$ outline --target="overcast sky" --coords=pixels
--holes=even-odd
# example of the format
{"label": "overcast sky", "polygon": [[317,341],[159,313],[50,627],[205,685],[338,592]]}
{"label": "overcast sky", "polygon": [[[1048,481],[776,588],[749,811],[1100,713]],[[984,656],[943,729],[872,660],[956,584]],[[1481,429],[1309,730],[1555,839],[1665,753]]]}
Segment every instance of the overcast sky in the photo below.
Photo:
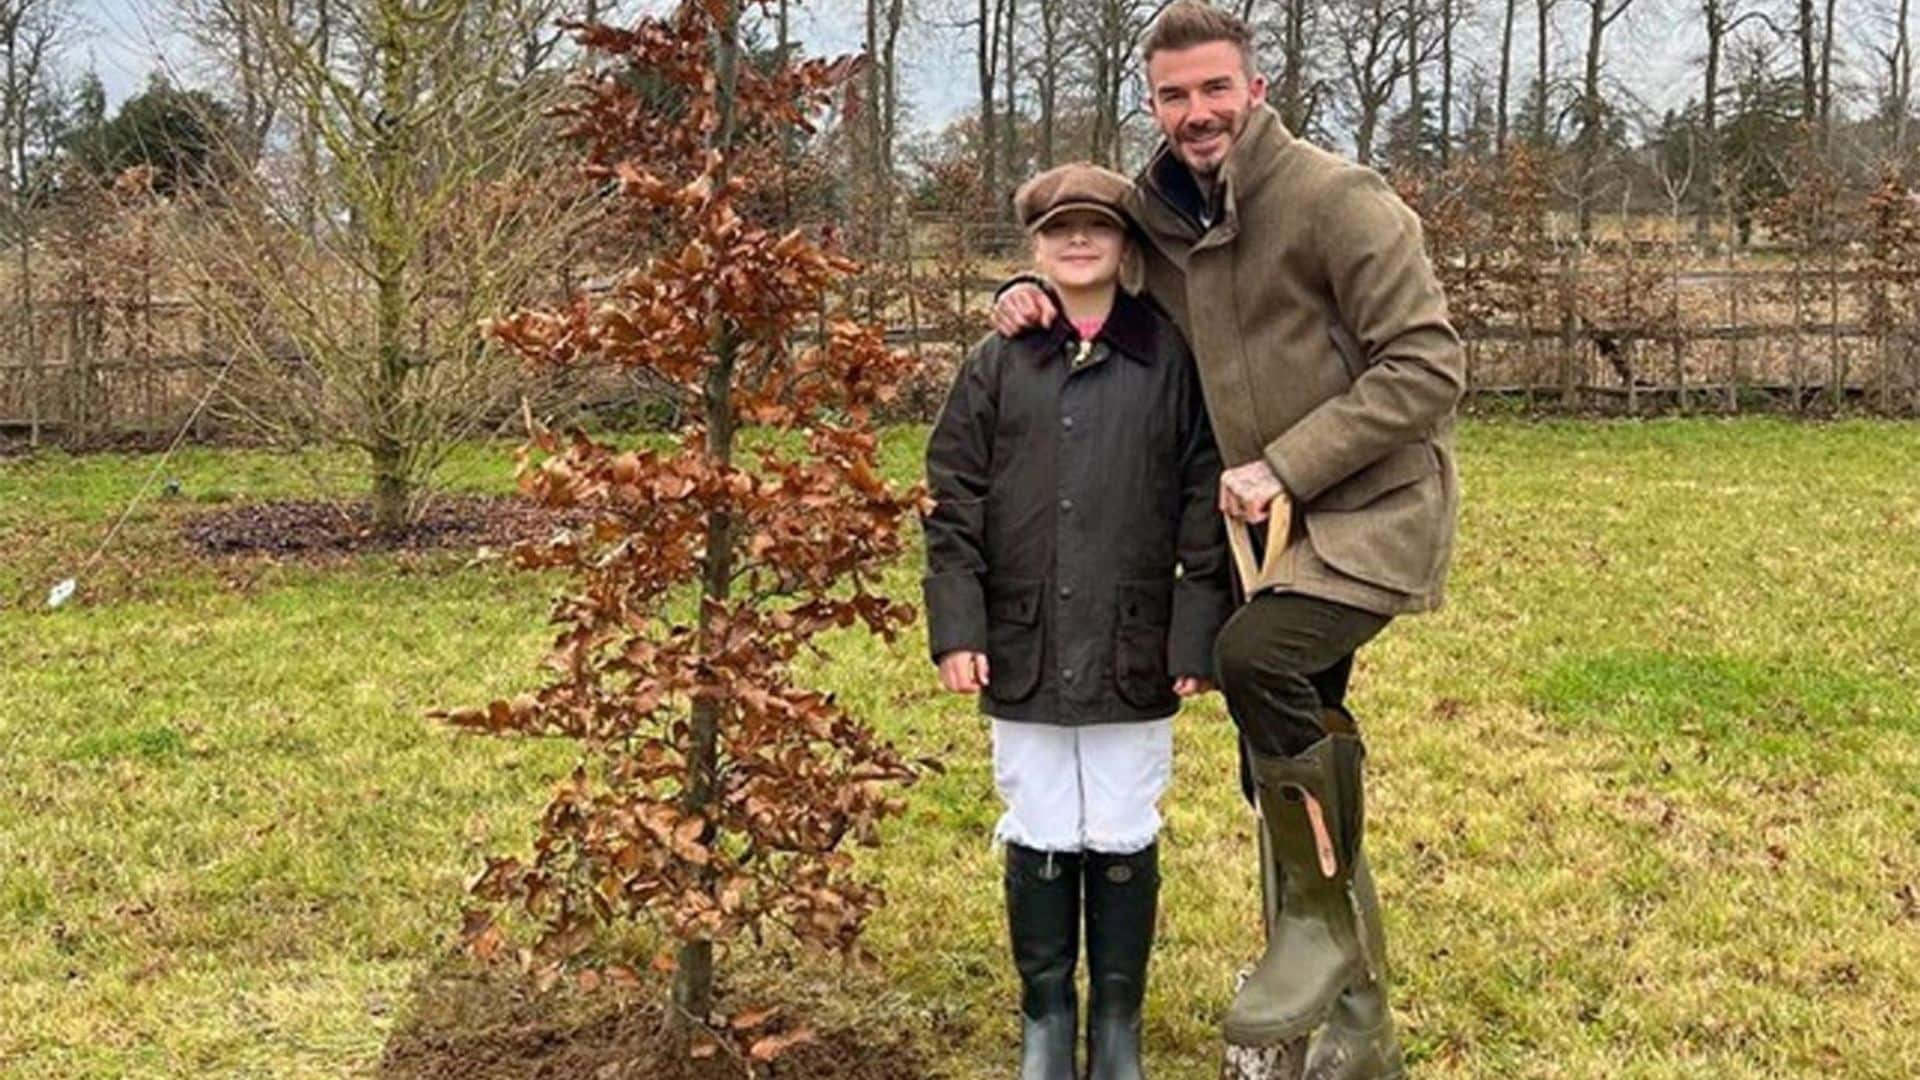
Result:
{"label": "overcast sky", "polygon": [[[70,75],[92,66],[100,73],[113,104],[141,91],[151,70],[164,63],[188,85],[196,84],[189,51],[166,28],[163,4],[150,0],[76,0],[83,27],[70,54]],[[937,127],[977,106],[971,32],[956,24],[972,5],[961,0],[917,0],[917,21],[903,37],[903,76],[915,127]],[[1691,65],[1701,46],[1688,0],[1637,0],[1635,15],[1609,40],[1609,73],[1657,110],[1682,105],[1699,81]],[[860,39],[860,0],[826,0],[795,11],[795,34],[815,56],[853,51]],[[1533,67],[1531,25],[1516,26],[1515,95],[1520,94]],[[1490,22],[1483,32],[1464,34],[1457,51],[1467,56],[1492,55],[1497,27]],[[1556,35],[1556,65],[1571,75],[1577,43]],[[1865,26],[1837,34],[1844,44],[1862,40]],[[1578,5],[1564,5],[1567,17],[1575,15]]]}

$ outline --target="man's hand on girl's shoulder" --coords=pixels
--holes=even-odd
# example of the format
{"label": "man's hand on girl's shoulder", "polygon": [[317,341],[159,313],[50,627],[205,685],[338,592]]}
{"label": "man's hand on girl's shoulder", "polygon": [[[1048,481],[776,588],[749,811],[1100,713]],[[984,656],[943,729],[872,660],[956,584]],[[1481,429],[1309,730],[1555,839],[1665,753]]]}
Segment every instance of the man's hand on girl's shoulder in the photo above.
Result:
{"label": "man's hand on girl's shoulder", "polygon": [[1012,338],[1027,330],[1051,325],[1057,313],[1052,298],[1038,285],[1029,280],[1017,282],[1007,287],[995,300],[991,318],[995,331],[1003,337]]}

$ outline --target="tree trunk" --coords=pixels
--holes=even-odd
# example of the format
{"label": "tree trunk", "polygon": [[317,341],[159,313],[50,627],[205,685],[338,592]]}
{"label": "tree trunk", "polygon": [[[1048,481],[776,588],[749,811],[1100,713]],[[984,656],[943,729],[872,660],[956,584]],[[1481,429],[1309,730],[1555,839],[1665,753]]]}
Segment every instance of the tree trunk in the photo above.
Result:
{"label": "tree trunk", "polygon": [[1441,0],[1442,37],[1441,44],[1441,92],[1439,110],[1440,161],[1443,168],[1450,163],[1452,143],[1452,120],[1454,77],[1454,63],[1453,50],[1455,27],[1455,10],[1456,0]]}
{"label": "tree trunk", "polygon": [[880,58],[879,19],[880,0],[864,0],[863,8],[865,65],[861,93],[863,99],[857,127],[860,146],[854,171],[854,190],[857,196],[850,232],[854,240],[854,248],[863,258],[876,258],[881,237],[885,235],[880,154],[883,105],[882,96],[883,63]]}
{"label": "tree trunk", "polygon": [[1832,66],[1836,0],[1826,0],[1820,64],[1819,117],[1821,146],[1823,154],[1830,153],[1832,148]]}
{"label": "tree trunk", "polygon": [[977,71],[980,95],[979,128],[981,167],[981,198],[988,202],[981,211],[998,216],[999,189],[998,150],[994,103],[997,80],[996,59],[998,55],[999,37],[994,19],[999,10],[999,0],[978,0]]}
{"label": "tree trunk", "polygon": [[1609,20],[1605,13],[1605,0],[1588,0],[1590,9],[1589,35],[1583,82],[1579,160],[1579,174],[1576,185],[1578,208],[1577,234],[1583,243],[1590,241],[1592,230],[1593,205],[1596,195],[1602,116],[1599,97],[1599,79],[1604,31]]}
{"label": "tree trunk", "polygon": [[1424,102],[1421,85],[1422,52],[1420,42],[1423,13],[1420,6],[1425,0],[1407,0],[1405,20],[1406,52],[1406,77],[1409,88],[1409,107],[1413,123],[1413,147],[1417,158],[1424,156],[1424,137],[1426,133],[1424,114]]}
{"label": "tree trunk", "polygon": [[1503,156],[1506,150],[1509,127],[1509,120],[1512,46],[1517,0],[1506,0],[1503,21],[1497,93],[1496,154]]}
{"label": "tree trunk", "polygon": [[1895,109],[1893,119],[1893,152],[1896,157],[1903,157],[1907,149],[1910,123],[1912,67],[1910,28],[1910,0],[1900,0],[1898,12],[1898,26],[1896,40],[1896,69],[1893,74],[1893,91],[1895,99]]}
{"label": "tree trunk", "polygon": [[[1004,39],[1001,61],[1004,78],[1004,117],[1002,126],[1004,142],[1003,158],[1011,180],[1018,167],[1017,100],[1016,88],[1017,64],[1016,46],[1017,0],[1005,0],[1005,10],[1001,17]],[[1011,200],[998,200],[1003,212],[1011,217]]]}
{"label": "tree trunk", "polygon": [[1797,0],[1797,32],[1800,55],[1801,83],[1801,120],[1810,126],[1817,120],[1817,91],[1814,44],[1814,13],[1813,0]]}
{"label": "tree trunk", "polygon": [[[723,467],[731,465],[735,423],[731,392],[739,343],[731,326],[723,324],[715,332],[712,363],[705,378],[706,448],[710,466]],[[697,701],[692,708],[683,809],[703,815],[713,800],[717,779],[719,725],[726,703],[708,696]],[[671,987],[673,1025],[684,1034],[694,1023],[704,1023],[713,1006],[713,954],[711,941],[691,940],[681,945]],[[738,24],[740,0],[730,0],[714,40],[719,120],[711,142],[720,155],[716,188],[725,184],[735,125],[733,108],[739,56]],[[729,599],[733,568],[732,522],[723,508],[710,512],[706,521],[701,606],[696,627],[704,650],[713,647],[712,607]]]}
{"label": "tree trunk", "polygon": [[1547,147],[1547,121],[1549,60],[1548,43],[1550,18],[1554,0],[1535,0],[1537,19],[1537,44],[1534,128],[1532,135],[1535,145],[1540,148]]}
{"label": "tree trunk", "polygon": [[1055,165],[1056,141],[1055,127],[1058,92],[1059,42],[1059,0],[1037,0],[1042,30],[1042,62],[1037,73],[1039,120],[1039,167],[1043,170]]}
{"label": "tree trunk", "polygon": [[[409,258],[404,205],[401,194],[412,157],[402,143],[404,124],[397,122],[381,127],[375,138],[372,167],[380,187],[366,221],[375,290],[375,362],[369,400],[373,517],[376,530],[390,536],[406,527],[411,491],[411,425],[406,414],[410,357],[405,337],[408,319],[407,276]],[[384,2],[377,11],[376,53],[380,67],[380,96],[383,113],[397,120],[411,111],[413,89],[403,12]]]}
{"label": "tree trunk", "polygon": [[1726,27],[1726,16],[1721,6],[1722,0],[1705,0],[1703,7],[1707,38],[1702,106],[1702,135],[1700,150],[1703,167],[1701,174],[1704,186],[1695,221],[1696,243],[1704,243],[1708,235],[1711,215],[1719,203],[1720,186],[1717,119],[1717,102],[1720,65]]}
{"label": "tree trunk", "polygon": [[1308,0],[1285,0],[1283,11],[1283,67],[1279,98],[1279,109],[1284,123],[1294,132],[1303,133],[1307,125],[1305,72],[1308,60],[1305,45],[1305,24]]}
{"label": "tree trunk", "polygon": [[889,211],[891,207],[895,164],[894,149],[898,133],[899,73],[897,58],[898,39],[903,26],[905,13],[904,0],[890,0],[887,13],[883,52],[885,73],[883,85],[884,103],[878,160]]}

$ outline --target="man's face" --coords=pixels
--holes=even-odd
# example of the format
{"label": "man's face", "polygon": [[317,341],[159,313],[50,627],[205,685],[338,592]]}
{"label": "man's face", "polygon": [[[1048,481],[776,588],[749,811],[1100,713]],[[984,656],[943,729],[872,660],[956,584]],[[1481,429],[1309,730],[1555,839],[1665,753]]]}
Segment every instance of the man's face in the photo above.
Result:
{"label": "man's face", "polygon": [[1215,41],[1181,50],[1157,50],[1147,63],[1151,109],[1173,152],[1199,176],[1213,176],[1224,162],[1234,140],[1241,134],[1254,107],[1264,100],[1267,86],[1264,76],[1248,77],[1245,61],[1238,47],[1230,41]]}

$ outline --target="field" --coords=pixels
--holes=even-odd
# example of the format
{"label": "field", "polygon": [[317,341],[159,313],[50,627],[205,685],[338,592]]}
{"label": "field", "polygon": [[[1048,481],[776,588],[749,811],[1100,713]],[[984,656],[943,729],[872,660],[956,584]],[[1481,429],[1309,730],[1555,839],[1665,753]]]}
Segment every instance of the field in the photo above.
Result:
{"label": "field", "polygon": [[[1371,852],[1388,913],[1399,1013],[1417,1078],[1920,1076],[1920,484],[1920,427],[1901,423],[1674,420],[1636,424],[1469,422],[1460,440],[1467,504],[1448,608],[1395,626],[1362,656],[1353,705],[1371,739]],[[186,450],[167,468],[179,490],[144,502],[67,608],[44,610],[46,587],[76,569],[147,475],[152,457],[47,455],[0,462],[0,1072],[0,1076],[331,1076],[379,1073],[389,1040],[434,1018],[467,880],[487,853],[521,850],[549,785],[570,763],[563,746],[460,737],[423,718],[430,707],[473,703],[532,684],[552,582],[471,561],[472,551],[273,561],[196,556],[178,536],[187,515],[253,500],[320,495],[293,462],[264,452]],[[1013,974],[1005,958],[986,733],[965,704],[938,695],[917,636],[891,647],[848,635],[815,674],[911,751],[949,766],[913,789],[881,848],[860,853],[891,898],[870,929],[877,968],[786,968],[783,957],[740,952],[727,960],[741,988],[807,1002],[824,1023],[911,1034],[937,1077],[1007,1076],[1017,1029]],[[1164,908],[1146,1021],[1152,1075],[1177,1080],[1210,1076],[1233,973],[1258,945],[1251,820],[1234,787],[1231,727],[1213,698],[1179,721],[1178,774],[1166,805]],[[507,447],[471,446],[449,471],[456,490],[505,491]],[[924,430],[900,427],[886,442],[895,477],[915,474]],[[917,568],[896,567],[889,588],[916,597]]]}

